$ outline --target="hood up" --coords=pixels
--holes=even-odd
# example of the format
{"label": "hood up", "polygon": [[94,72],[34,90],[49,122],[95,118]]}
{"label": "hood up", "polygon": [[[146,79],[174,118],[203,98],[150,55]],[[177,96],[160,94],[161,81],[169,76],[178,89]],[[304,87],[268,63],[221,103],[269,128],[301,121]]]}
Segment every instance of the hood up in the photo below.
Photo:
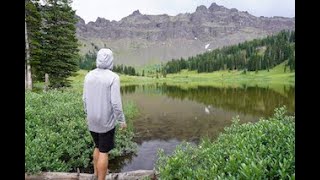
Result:
{"label": "hood up", "polygon": [[113,54],[111,50],[110,49],[106,49],[102,48],[104,49],[100,49],[97,54],[96,63],[96,67],[102,69],[107,69],[112,70],[113,68]]}

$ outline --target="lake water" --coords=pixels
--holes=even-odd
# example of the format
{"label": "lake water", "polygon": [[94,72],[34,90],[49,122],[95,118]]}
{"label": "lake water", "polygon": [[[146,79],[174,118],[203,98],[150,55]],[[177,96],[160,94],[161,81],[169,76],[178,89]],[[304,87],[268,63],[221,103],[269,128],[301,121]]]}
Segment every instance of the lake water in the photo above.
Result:
{"label": "lake water", "polygon": [[291,86],[282,86],[275,88],[245,87],[239,88],[221,88],[206,86],[200,86],[193,88],[185,88],[177,86],[160,85],[156,84],[155,85],[125,86],[121,87],[122,98],[123,102],[128,101],[134,101],[137,105],[140,111],[140,116],[133,121],[134,130],[136,135],[135,140],[138,144],[138,150],[136,154],[133,154],[110,161],[109,168],[112,172],[122,172],[142,169],[149,170],[153,169],[156,158],[158,148],[164,149],[165,153],[170,154],[179,143],[185,141],[197,144],[202,137],[216,138],[219,133],[223,132],[224,127],[231,125],[232,117],[239,115],[240,122],[255,122],[261,117],[268,117],[273,114],[274,108],[285,105],[290,113],[295,113],[295,88]]}

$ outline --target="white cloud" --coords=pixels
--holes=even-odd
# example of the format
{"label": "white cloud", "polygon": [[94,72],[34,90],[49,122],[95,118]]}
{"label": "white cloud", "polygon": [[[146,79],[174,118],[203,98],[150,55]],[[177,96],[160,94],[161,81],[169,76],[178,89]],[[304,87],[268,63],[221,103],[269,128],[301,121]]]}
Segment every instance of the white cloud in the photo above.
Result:
{"label": "white cloud", "polygon": [[102,17],[111,20],[120,20],[130,14],[135,10],[139,9],[142,14],[161,14],[176,15],[179,13],[194,12],[197,6],[202,5],[209,7],[215,1],[218,5],[222,5],[228,8],[236,8],[241,11],[247,11],[252,14],[256,16],[264,16],[268,17],[273,16],[280,16],[291,17],[295,16],[295,4],[294,0],[214,0],[216,1],[208,0],[133,0],[74,0],[72,4],[72,8],[76,10],[76,14],[80,16],[87,22],[91,21],[95,21],[98,17]]}

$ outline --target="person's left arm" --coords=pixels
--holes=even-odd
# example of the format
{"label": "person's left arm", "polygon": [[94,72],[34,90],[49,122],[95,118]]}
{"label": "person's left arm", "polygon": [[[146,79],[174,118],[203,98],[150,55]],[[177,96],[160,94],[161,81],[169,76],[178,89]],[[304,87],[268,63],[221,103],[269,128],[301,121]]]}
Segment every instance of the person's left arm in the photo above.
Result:
{"label": "person's left arm", "polygon": [[120,78],[117,76],[116,76],[113,81],[111,85],[111,102],[113,109],[114,114],[116,119],[120,124],[121,128],[125,128],[126,126],[126,122],[122,107],[121,95],[120,88]]}

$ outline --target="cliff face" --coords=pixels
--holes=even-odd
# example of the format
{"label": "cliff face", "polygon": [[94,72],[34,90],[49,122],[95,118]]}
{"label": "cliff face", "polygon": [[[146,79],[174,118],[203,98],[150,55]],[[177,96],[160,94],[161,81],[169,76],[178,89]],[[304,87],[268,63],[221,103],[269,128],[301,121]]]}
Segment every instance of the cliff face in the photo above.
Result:
{"label": "cliff face", "polygon": [[175,16],[161,15],[147,15],[141,14],[138,9],[128,16],[118,21],[110,21],[103,18],[97,18],[96,22],[90,22],[86,25],[84,20],[77,16],[79,20],[77,24],[77,35],[81,42],[86,45],[81,47],[82,54],[94,50],[94,46],[100,48],[105,46],[113,49],[117,52],[119,63],[132,64],[145,64],[151,62],[169,61],[173,58],[187,57],[201,53],[209,49],[213,49],[227,45],[235,44],[243,41],[266,36],[266,35],[278,32],[284,29],[295,29],[295,18],[274,17],[270,18],[264,17],[256,17],[246,12],[241,12],[234,8],[230,9],[218,5],[214,3],[208,8],[202,5],[196,8],[195,13],[189,13],[179,14]]}

